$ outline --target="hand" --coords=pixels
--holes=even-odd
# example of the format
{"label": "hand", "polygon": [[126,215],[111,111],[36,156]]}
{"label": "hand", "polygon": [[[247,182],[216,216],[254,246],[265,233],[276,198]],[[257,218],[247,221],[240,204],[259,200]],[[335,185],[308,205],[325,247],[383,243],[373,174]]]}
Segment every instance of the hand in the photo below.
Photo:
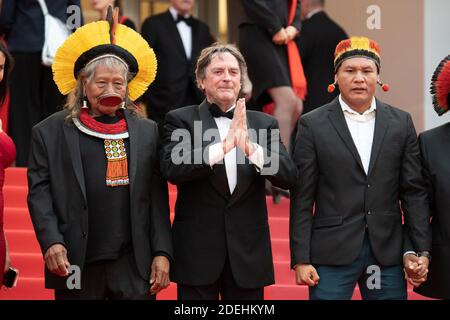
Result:
{"label": "hand", "polygon": [[67,251],[65,247],[61,244],[54,244],[48,248],[44,256],[45,263],[49,271],[59,276],[69,276],[68,269],[70,265],[67,256]]}
{"label": "hand", "polygon": [[272,38],[272,40],[275,44],[280,45],[286,44],[288,39],[287,34],[285,28],[281,28]]}
{"label": "hand", "polygon": [[298,285],[302,285],[315,286],[317,285],[320,279],[320,278],[315,268],[310,264],[300,264],[295,267],[296,278],[296,282]]}
{"label": "hand", "polygon": [[285,29],[286,31],[287,39],[286,43],[287,43],[293,40],[299,33],[299,31],[293,26],[289,26]]}
{"label": "hand", "polygon": [[251,142],[248,135],[248,129],[247,125],[246,110],[245,100],[246,99],[242,98],[237,101],[236,106],[235,115],[238,119],[238,128],[236,131],[237,141],[237,145],[244,153],[247,157],[251,155],[256,149]]}
{"label": "hand", "polygon": [[153,260],[151,267],[150,282],[151,287],[150,288],[150,294],[156,294],[170,285],[169,272],[170,267],[170,263],[168,259],[164,256],[156,256]]}
{"label": "hand", "polygon": [[405,279],[412,285],[416,287],[420,286],[424,282],[427,280],[428,269],[429,261],[427,257],[418,257],[414,254],[408,254],[403,257],[404,270],[405,274]]}
{"label": "hand", "polygon": [[237,146],[237,137],[236,132],[238,129],[239,122],[239,118],[236,114],[236,110],[235,110],[232,121],[231,121],[229,129],[226,137],[222,142],[222,147],[225,155]]}

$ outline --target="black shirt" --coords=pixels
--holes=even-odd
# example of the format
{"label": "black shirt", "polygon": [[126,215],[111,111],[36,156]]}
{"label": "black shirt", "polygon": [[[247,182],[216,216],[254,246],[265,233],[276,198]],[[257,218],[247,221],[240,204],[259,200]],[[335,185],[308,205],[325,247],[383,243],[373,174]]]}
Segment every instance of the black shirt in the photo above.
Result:
{"label": "black shirt", "polygon": [[[124,252],[131,248],[130,194],[129,191],[129,185],[125,186],[109,187],[106,186],[106,175],[107,161],[104,146],[104,140],[100,138],[95,137],[85,134],[81,134],[80,139],[80,147],[86,186],[88,209],[88,238],[86,258],[86,264],[106,260],[115,260]],[[118,117],[103,116],[96,118],[97,121],[105,123],[114,123],[118,121]],[[124,139],[125,147],[129,155],[129,139]]]}

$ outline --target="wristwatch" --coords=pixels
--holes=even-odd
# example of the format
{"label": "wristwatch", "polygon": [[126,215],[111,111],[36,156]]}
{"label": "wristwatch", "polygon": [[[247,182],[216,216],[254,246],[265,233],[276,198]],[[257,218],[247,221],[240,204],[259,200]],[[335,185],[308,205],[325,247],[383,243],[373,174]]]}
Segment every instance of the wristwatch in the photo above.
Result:
{"label": "wristwatch", "polygon": [[419,257],[424,257],[428,258],[429,262],[431,262],[431,255],[429,251],[420,251],[422,252],[418,252],[417,255]]}

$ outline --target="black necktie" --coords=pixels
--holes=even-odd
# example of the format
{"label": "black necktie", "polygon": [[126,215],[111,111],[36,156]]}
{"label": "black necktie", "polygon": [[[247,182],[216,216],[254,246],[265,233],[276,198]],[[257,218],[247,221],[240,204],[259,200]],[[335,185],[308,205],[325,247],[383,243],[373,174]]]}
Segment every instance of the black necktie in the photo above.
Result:
{"label": "black necktie", "polygon": [[177,17],[176,22],[177,24],[182,21],[184,21],[187,25],[192,26],[193,20],[192,16],[190,16],[186,18],[185,16],[178,14]]}
{"label": "black necktie", "polygon": [[232,119],[234,114],[234,109],[227,112],[222,111],[216,104],[211,104],[209,108],[211,115],[216,118],[219,117],[225,117],[231,119]]}

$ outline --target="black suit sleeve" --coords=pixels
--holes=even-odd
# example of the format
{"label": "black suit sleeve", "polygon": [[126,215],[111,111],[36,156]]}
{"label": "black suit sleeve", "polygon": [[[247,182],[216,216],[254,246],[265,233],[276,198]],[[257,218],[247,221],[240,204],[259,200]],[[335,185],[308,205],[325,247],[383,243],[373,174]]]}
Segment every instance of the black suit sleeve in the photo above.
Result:
{"label": "black suit sleeve", "polygon": [[298,170],[298,177],[295,185],[291,190],[290,219],[290,239],[291,261],[291,267],[301,263],[311,263],[310,256],[310,246],[312,230],[314,198],[318,180],[319,170],[317,164],[317,159],[313,134],[312,127],[303,116],[299,122],[296,141],[294,152],[294,162]]}
{"label": "black suit sleeve", "polygon": [[2,1],[2,4],[0,10],[0,34],[7,34],[7,33],[15,22],[16,8],[16,0],[11,0],[7,1]]}
{"label": "black suit sleeve", "polygon": [[298,0],[297,3],[296,10],[293,22],[290,24],[293,26],[299,31],[300,31],[302,26],[301,17],[301,0]]}
{"label": "black suit sleeve", "polygon": [[404,215],[404,222],[412,242],[416,251],[430,251],[431,247],[431,231],[429,221],[429,215],[428,198],[423,179],[422,172],[419,148],[416,132],[410,115],[408,113],[407,120],[407,138],[401,163],[400,180],[400,196],[401,204]]}
{"label": "black suit sleeve", "polygon": [[[152,176],[151,193],[151,203],[150,222],[151,248],[154,256],[157,255],[163,255],[167,257],[172,261],[173,259],[172,240],[171,236],[170,213],[168,192],[167,181],[161,175],[159,163],[159,157],[156,157],[158,162],[154,167]],[[154,126],[154,135],[158,145],[156,154],[159,154],[160,148],[158,129],[156,123]]]}
{"label": "black suit sleeve", "polygon": [[50,184],[49,168],[48,159],[48,155],[43,138],[37,128],[32,129],[31,148],[28,170],[28,185],[29,189],[28,198],[28,205],[36,235],[40,245],[43,255],[52,244],[59,243],[66,245],[62,234],[59,230],[57,217],[53,207],[52,192]]}
{"label": "black suit sleeve", "polygon": [[424,137],[421,135],[419,135],[419,144],[421,157],[422,171],[424,182],[425,188],[427,191],[430,208],[430,212],[431,218],[433,215],[434,210],[435,212],[435,205],[434,200],[435,194],[433,185],[431,181],[428,154],[427,148],[427,144]]}
{"label": "black suit sleeve", "polygon": [[163,130],[163,149],[161,153],[161,167],[163,173],[172,184],[180,184],[184,183],[211,175],[213,171],[211,167],[208,163],[210,159],[204,159],[204,155],[208,155],[209,152],[203,143],[199,148],[192,144],[191,134],[185,126],[180,118],[175,114],[170,112],[166,115]]}
{"label": "black suit sleeve", "polygon": [[282,144],[279,133],[278,123],[274,118],[268,130],[269,139],[266,150],[264,150],[264,166],[261,172],[273,185],[285,189],[291,188],[295,183],[297,175],[297,171],[284,145]]}
{"label": "black suit sleeve", "polygon": [[306,65],[310,57],[311,57],[314,46],[314,38],[315,34],[314,34],[313,30],[311,30],[310,22],[306,22],[303,24],[303,28],[298,37],[297,43],[300,54],[302,61],[303,64]]}
{"label": "black suit sleeve", "polygon": [[266,1],[262,0],[241,0],[245,11],[248,16],[269,32],[272,37],[274,35],[284,27],[279,17],[266,5]]}

